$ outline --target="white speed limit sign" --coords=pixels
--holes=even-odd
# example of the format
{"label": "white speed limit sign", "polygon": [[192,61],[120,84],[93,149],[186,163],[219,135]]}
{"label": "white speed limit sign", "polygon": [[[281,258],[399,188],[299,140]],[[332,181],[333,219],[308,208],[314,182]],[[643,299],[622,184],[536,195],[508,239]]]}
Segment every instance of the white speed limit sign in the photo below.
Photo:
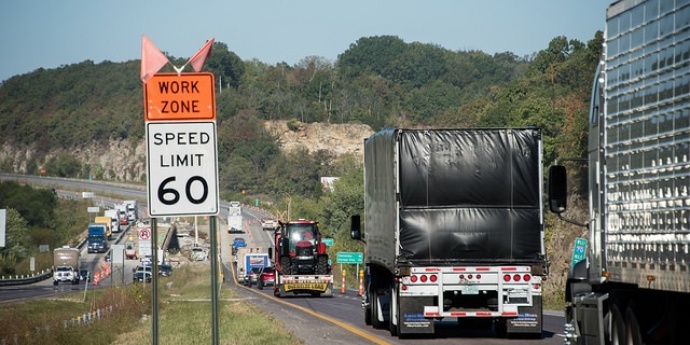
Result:
{"label": "white speed limit sign", "polygon": [[148,198],[150,215],[154,217],[167,216],[196,215],[218,215],[219,209],[216,128],[216,122],[150,122],[146,124],[148,164]]}

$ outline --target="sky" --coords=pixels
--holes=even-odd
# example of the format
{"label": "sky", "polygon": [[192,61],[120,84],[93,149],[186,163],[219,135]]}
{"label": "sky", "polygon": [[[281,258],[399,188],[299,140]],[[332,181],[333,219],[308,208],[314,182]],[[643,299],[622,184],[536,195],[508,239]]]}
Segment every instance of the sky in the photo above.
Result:
{"label": "sky", "polygon": [[142,36],[146,35],[160,50],[178,58],[190,58],[211,38],[223,43],[244,61],[255,59],[272,65],[282,62],[294,65],[309,56],[320,56],[332,62],[360,38],[388,35],[396,36],[408,43],[417,42],[434,44],[453,51],[479,50],[489,54],[511,52],[520,57],[530,55],[546,48],[552,39],[559,36],[586,42],[592,39],[596,31],[604,29],[605,11],[612,0],[353,0],[282,0],[245,1],[227,0],[0,0],[0,81],[41,68],[50,69],[90,60],[97,64],[104,61],[121,62],[140,59]]}

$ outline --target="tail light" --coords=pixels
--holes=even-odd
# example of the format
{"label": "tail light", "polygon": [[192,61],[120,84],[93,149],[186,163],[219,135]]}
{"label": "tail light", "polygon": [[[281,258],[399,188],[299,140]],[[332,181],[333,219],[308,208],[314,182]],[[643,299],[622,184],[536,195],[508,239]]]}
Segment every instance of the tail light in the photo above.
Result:
{"label": "tail light", "polygon": [[430,282],[435,282],[438,280],[438,276],[433,274],[431,275],[427,275],[424,274],[420,275],[411,275],[409,279],[411,283],[415,283],[419,282],[423,283]]}

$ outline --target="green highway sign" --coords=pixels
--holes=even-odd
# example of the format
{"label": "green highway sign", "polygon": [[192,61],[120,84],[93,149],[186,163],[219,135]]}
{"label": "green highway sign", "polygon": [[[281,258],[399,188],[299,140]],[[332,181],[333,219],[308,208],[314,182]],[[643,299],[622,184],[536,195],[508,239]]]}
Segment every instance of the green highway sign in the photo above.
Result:
{"label": "green highway sign", "polygon": [[586,251],[587,245],[587,240],[583,238],[576,238],[574,246],[572,258],[571,262],[571,266],[573,266],[580,261],[584,260],[585,258]]}
{"label": "green highway sign", "polygon": [[332,238],[323,238],[322,241],[323,242],[329,247],[332,247],[334,243],[334,239]]}
{"label": "green highway sign", "polygon": [[362,264],[363,262],[363,253],[361,252],[338,252],[337,255],[337,263],[342,264]]}

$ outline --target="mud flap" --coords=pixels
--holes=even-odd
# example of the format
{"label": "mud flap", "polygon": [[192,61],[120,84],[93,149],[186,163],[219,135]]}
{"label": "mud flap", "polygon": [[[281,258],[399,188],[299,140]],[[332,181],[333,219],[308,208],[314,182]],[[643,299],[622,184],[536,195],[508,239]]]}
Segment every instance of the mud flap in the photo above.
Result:
{"label": "mud flap", "polygon": [[333,297],[333,284],[329,282],[327,290],[321,294],[321,297]]}
{"label": "mud flap", "polygon": [[432,334],[435,332],[434,325],[434,319],[426,318],[424,316],[424,307],[427,306],[434,305],[434,301],[433,297],[399,297],[399,302],[400,310],[398,311],[400,319],[400,324],[398,324],[398,334]]}
{"label": "mud flap", "polygon": [[518,307],[518,317],[509,319],[507,323],[507,333],[519,333],[523,334],[527,333],[537,335],[542,333],[542,319],[543,315],[542,304],[542,296],[533,296],[532,300],[533,304],[532,306],[525,306]]}

